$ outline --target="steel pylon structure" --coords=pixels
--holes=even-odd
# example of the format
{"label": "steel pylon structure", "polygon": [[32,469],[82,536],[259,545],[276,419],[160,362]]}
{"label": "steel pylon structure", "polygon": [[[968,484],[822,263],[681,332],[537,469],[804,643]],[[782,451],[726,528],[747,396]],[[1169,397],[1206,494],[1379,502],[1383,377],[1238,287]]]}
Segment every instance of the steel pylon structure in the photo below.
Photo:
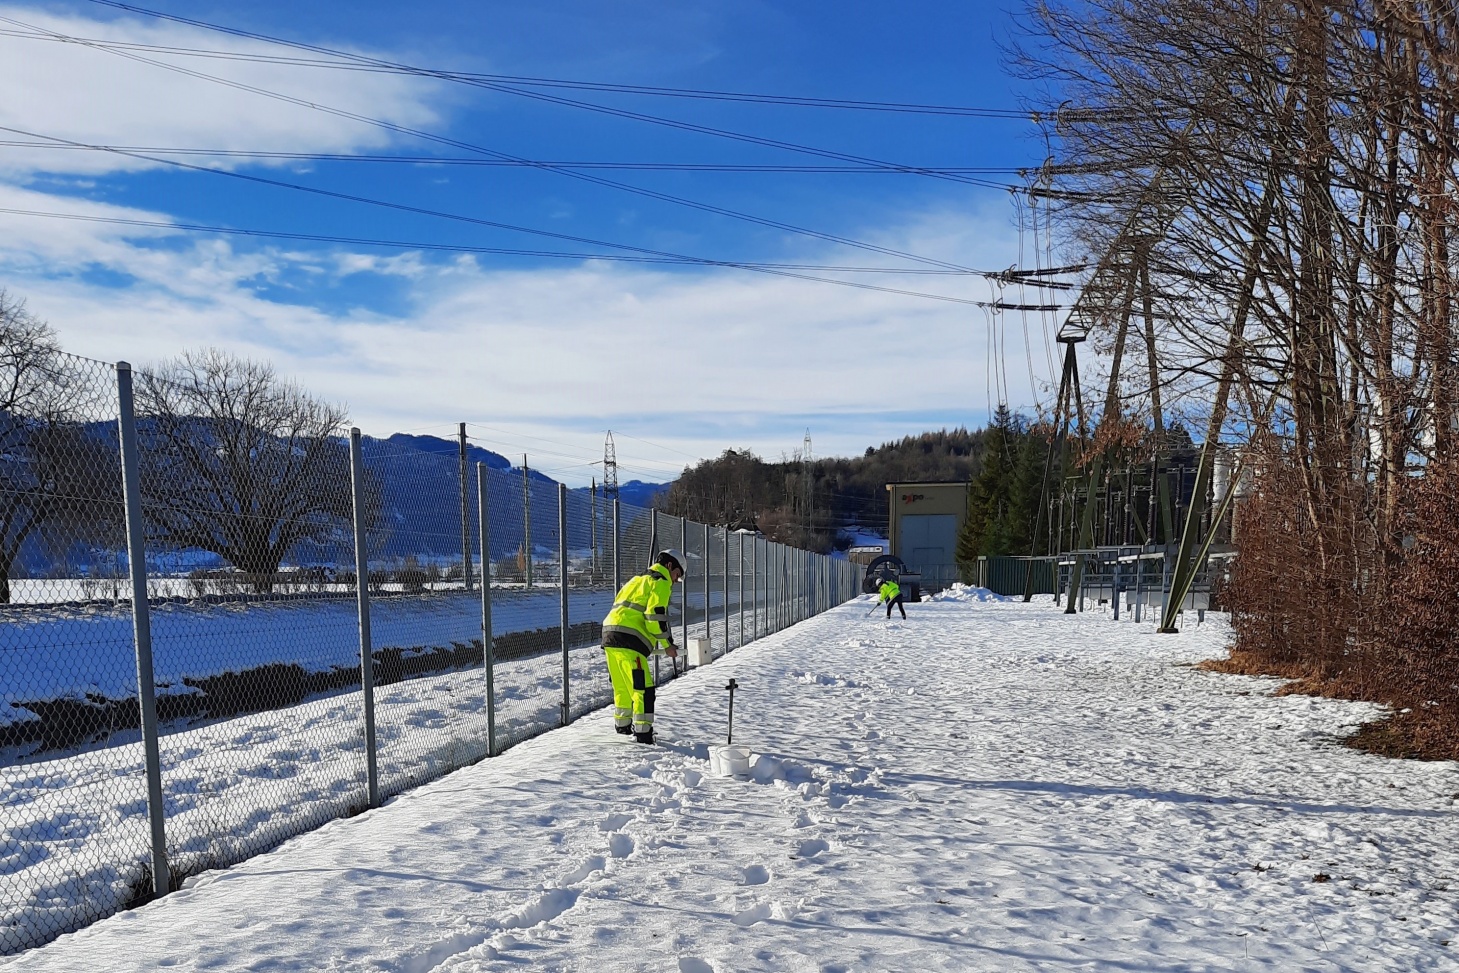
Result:
{"label": "steel pylon structure", "polygon": [[606,434],[603,463],[603,495],[609,500],[617,499],[619,495],[618,468],[616,457],[615,446],[611,430]]}

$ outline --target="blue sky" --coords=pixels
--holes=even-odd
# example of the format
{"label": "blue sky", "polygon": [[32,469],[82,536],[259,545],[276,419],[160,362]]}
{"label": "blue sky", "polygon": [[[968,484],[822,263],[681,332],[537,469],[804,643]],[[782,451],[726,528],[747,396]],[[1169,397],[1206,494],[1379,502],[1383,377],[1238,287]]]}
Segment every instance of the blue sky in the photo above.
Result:
{"label": "blue sky", "polygon": [[[849,163],[436,79],[278,62],[318,55],[84,1],[0,5],[0,84],[23,95],[0,105],[0,140],[204,150],[221,155],[121,154],[74,148],[0,147],[0,209],[134,220],[130,225],[0,213],[0,281],[55,327],[70,352],[143,364],[206,345],[268,360],[321,396],[344,402],[367,434],[413,431],[448,435],[465,419],[479,444],[513,455],[526,451],[571,483],[594,475],[605,429],[614,428],[624,478],[664,479],[695,458],[746,446],[772,459],[797,448],[809,428],[817,455],[843,455],[923,429],[982,422],[999,397],[1027,410],[1048,393],[1050,319],[716,266],[630,263],[198,233],[181,224],[450,247],[625,253],[602,243],[722,261],[910,269],[934,266],[827,240],[830,235],[973,269],[1033,266],[1033,237],[1008,190],[907,173],[572,170],[782,224],[773,228],[531,167],[450,163],[504,156],[548,162],[775,166]],[[1021,84],[1003,73],[996,42],[1011,32],[1011,2],[533,2],[148,2],[147,9],[429,69],[631,85],[1000,109],[1018,109]],[[525,90],[858,157],[920,167],[1037,167],[1045,144],[1028,120],[842,110],[530,86]],[[807,271],[822,276],[975,301],[996,296],[983,277]],[[583,243],[501,228],[501,223],[595,242]],[[348,159],[258,158],[258,151]],[[993,184],[1020,183],[1016,173],[988,173]],[[226,173],[182,169],[159,158]],[[364,161],[383,156],[436,162]]]}

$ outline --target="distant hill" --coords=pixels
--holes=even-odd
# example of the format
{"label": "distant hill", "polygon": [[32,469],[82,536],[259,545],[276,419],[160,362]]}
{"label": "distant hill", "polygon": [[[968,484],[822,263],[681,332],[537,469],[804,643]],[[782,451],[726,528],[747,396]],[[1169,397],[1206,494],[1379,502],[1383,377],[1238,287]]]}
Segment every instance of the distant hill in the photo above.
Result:
{"label": "distant hill", "polygon": [[637,480],[633,480],[619,485],[619,496],[622,503],[646,508],[654,506],[656,500],[668,490],[670,484],[662,483],[647,483]]}
{"label": "distant hill", "polygon": [[[388,529],[377,557],[450,556],[460,551],[459,445],[454,441],[432,436],[396,434],[382,441],[365,436],[362,446],[366,467],[381,475],[383,518]],[[488,465],[488,508],[507,513],[491,518],[489,535],[494,560],[518,550],[524,540],[525,524],[521,514],[521,470],[505,457],[484,448],[468,445],[468,462]],[[530,467],[532,548],[550,551],[557,544],[557,481]],[[570,505],[570,546],[585,547],[590,543],[589,489],[580,487],[568,491],[579,499]],[[634,480],[620,486],[620,500],[627,506],[647,508],[668,486]],[[475,498],[470,501],[471,536],[478,530]]]}
{"label": "distant hill", "polygon": [[[823,550],[847,541],[848,530],[858,525],[880,527],[888,522],[886,483],[900,481],[966,481],[977,475],[980,467],[986,430],[953,429],[912,435],[876,446],[857,457],[816,459],[807,466],[796,459],[769,463],[750,452],[729,450],[684,472],[661,496],[657,504],[669,513],[706,523],[758,529],[781,542]],[[804,512],[807,474],[810,479],[811,512]]]}

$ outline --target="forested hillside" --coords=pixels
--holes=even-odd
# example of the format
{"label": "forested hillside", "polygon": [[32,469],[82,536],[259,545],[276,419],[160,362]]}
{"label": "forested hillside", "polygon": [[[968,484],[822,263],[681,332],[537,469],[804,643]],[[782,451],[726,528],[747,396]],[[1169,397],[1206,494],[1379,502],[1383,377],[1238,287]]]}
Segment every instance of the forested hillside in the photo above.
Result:
{"label": "forested hillside", "polygon": [[919,434],[868,448],[860,457],[815,459],[805,464],[797,454],[771,463],[746,450],[728,450],[721,456],[686,469],[657,502],[664,511],[708,523],[759,529],[778,541],[829,551],[840,528],[861,525],[884,528],[887,521],[887,482],[935,480],[967,480],[979,474],[986,433],[959,428]]}

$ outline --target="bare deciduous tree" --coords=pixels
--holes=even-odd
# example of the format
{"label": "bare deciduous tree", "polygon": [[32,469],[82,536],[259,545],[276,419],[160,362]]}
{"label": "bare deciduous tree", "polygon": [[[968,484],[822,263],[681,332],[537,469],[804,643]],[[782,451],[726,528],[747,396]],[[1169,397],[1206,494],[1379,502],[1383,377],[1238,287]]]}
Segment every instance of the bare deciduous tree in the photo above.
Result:
{"label": "bare deciduous tree", "polygon": [[122,516],[119,467],[112,447],[81,421],[100,387],[83,379],[76,359],[61,352],[51,327],[26,310],[25,303],[0,289],[0,604],[12,601],[11,581],[27,543],[46,538],[55,549],[96,541],[114,543]]}
{"label": "bare deciduous tree", "polygon": [[214,552],[238,568],[254,592],[272,592],[281,562],[303,541],[322,543],[345,534],[352,510],[348,448],[339,437],[347,416],[342,408],[313,398],[295,384],[278,378],[271,366],[214,350],[187,353],[137,377],[142,486],[149,536],[173,546]]}

